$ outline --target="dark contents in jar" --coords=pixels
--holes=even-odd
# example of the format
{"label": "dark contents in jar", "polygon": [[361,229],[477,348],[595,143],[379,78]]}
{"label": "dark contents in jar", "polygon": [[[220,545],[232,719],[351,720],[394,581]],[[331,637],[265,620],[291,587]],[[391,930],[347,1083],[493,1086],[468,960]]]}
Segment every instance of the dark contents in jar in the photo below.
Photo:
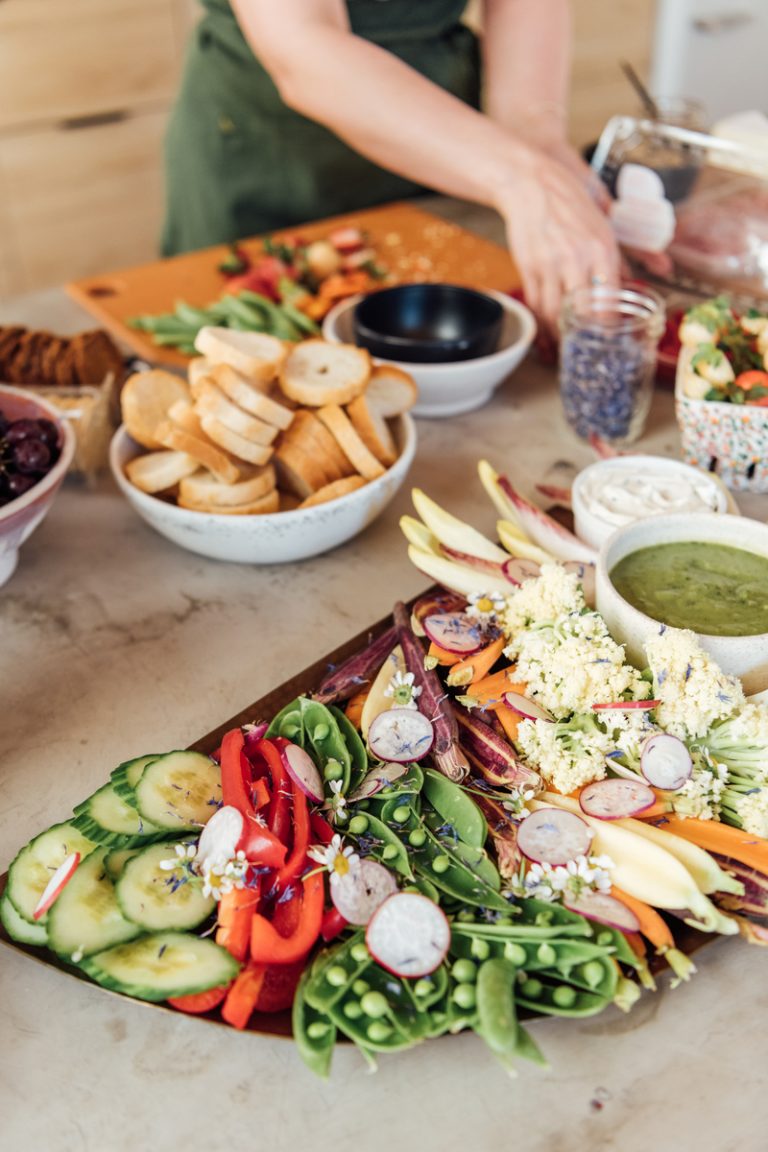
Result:
{"label": "dark contents in jar", "polygon": [[562,341],[560,376],[562,400],[566,418],[578,435],[586,439],[595,434],[606,440],[621,440],[629,435],[650,371],[647,342],[634,338],[631,334],[583,329],[567,332]]}
{"label": "dark contents in jar", "polygon": [[58,430],[53,422],[45,418],[9,420],[0,410],[0,507],[5,506],[32,488],[49,472],[59,458],[60,452]]}

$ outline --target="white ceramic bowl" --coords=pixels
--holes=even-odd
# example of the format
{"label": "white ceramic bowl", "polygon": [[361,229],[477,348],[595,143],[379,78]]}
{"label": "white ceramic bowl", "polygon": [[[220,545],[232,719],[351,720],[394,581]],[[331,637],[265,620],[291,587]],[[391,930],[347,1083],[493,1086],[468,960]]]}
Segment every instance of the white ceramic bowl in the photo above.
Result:
{"label": "white ceramic bowl", "polygon": [[[698,517],[681,516],[653,516],[618,529],[601,548],[596,567],[596,604],[614,638],[626,645],[628,658],[639,667],[645,667],[644,641],[658,632],[659,623],[631,605],[617,592],[610,579],[610,572],[624,557],[640,549],[660,544],[692,541],[711,542],[749,551],[768,558],[768,525],[740,516],[703,515]],[[749,636],[734,637],[699,634],[700,641],[725,672],[739,676],[748,695],[758,694],[768,688],[768,632]]]}
{"label": "white ceramic bowl", "polygon": [[72,426],[52,405],[25,390],[0,384],[0,409],[9,419],[43,418],[51,420],[60,431],[60,456],[53,468],[26,493],[0,508],[0,587],[9,580],[17,565],[19,549],[44,519],[62,482],[74,455],[76,439]]}
{"label": "white ceramic bowl", "polygon": [[[499,350],[487,356],[457,362],[429,364],[381,360],[376,363],[391,363],[409,373],[417,383],[419,395],[412,415],[428,418],[453,416],[477,409],[487,402],[496,388],[516,369],[528,351],[536,335],[536,322],[529,309],[508,295],[487,289],[486,294],[499,302],[505,308]],[[323,324],[323,335],[327,341],[355,344],[351,314],[362,296],[355,296],[342,301],[329,312]]]}
{"label": "white ceramic bowl", "polygon": [[414,456],[416,445],[415,425],[410,417],[402,415],[393,427],[400,454],[395,464],[380,477],[346,496],[316,507],[263,515],[219,515],[189,510],[143,492],[130,483],[124,472],[125,464],[142,451],[122,425],[116,432],[110,445],[110,466],[117,484],[136,512],[159,533],[187,550],[215,559],[242,563],[267,564],[297,561],[328,551],[357,535],[381,513],[403,483]]}
{"label": "white ceramic bowl", "polygon": [[[729,498],[726,490],[716,477],[679,461],[659,456],[636,454],[598,460],[581,471],[573,481],[572,496],[575,532],[578,537],[595,549],[599,549],[618,527],[652,515],[684,513],[694,515],[712,513],[724,514],[729,511]],[[701,506],[680,507],[680,498],[693,496],[694,492],[701,494]],[[623,487],[628,481],[632,490]]]}

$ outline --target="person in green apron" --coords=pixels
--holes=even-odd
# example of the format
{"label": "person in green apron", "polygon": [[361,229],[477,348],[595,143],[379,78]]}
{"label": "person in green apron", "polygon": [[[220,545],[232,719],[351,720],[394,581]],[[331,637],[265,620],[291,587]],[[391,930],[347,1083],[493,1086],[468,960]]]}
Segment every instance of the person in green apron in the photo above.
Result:
{"label": "person in green apron", "polygon": [[[231,0],[203,0],[204,15],[192,35],[183,80],[166,138],[167,210],[162,246],[166,256],[434,190],[489,205],[502,214],[528,302],[547,322],[554,323],[563,291],[591,280],[615,280],[618,258],[609,226],[587,187],[591,174],[565,142],[568,24],[568,0],[483,0],[483,46],[461,20],[467,0]],[[482,56],[485,112],[480,111]]]}

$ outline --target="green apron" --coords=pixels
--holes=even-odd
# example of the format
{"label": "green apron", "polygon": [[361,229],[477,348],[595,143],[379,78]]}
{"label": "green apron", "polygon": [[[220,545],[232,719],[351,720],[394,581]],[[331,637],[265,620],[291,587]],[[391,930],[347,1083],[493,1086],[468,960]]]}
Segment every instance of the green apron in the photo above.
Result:
{"label": "green apron", "polygon": [[[182,86],[166,138],[167,213],[162,245],[164,254],[169,255],[410,196],[425,190],[366,160],[326,128],[286,107],[269,75],[253,55],[240,30],[227,0],[202,0],[207,11],[192,36]],[[459,21],[467,0],[347,0],[352,32],[381,46],[443,88],[477,107],[479,100],[479,55],[474,35]]]}

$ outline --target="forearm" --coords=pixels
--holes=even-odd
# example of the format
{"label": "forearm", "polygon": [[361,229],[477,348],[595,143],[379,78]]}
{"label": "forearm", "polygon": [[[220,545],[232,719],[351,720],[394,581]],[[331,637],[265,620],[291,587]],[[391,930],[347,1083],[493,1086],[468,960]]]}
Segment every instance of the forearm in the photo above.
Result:
{"label": "forearm", "polygon": [[551,139],[564,139],[567,131],[567,109],[570,77],[571,11],[569,0],[485,0],[483,12],[484,26],[483,49],[485,80],[485,108],[491,119],[508,131],[514,132],[526,138],[538,138],[543,145]]}
{"label": "forearm", "polygon": [[[273,1],[255,0],[235,0],[233,5],[246,38],[273,78],[286,104],[304,115],[325,125],[368,159],[405,177],[443,193],[497,207],[507,199],[516,168],[532,164],[531,152],[500,126],[435,85],[388,52],[323,19],[297,18],[290,24],[290,35],[280,35],[271,20]],[[303,8],[296,0],[283,0],[284,7]]]}

